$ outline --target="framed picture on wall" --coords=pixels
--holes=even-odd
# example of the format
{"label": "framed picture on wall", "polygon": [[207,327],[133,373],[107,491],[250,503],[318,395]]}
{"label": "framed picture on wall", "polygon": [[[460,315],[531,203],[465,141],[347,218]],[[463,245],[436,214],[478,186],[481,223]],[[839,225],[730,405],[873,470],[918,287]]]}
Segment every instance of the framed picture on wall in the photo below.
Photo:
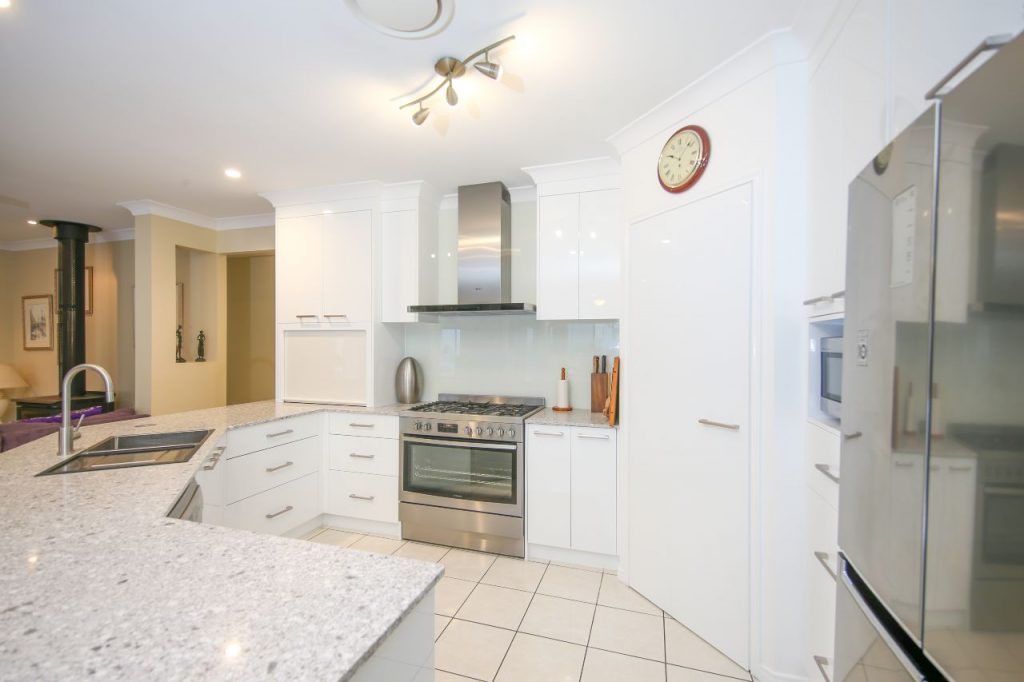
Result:
{"label": "framed picture on wall", "polygon": [[[93,314],[93,267],[88,265],[85,269],[84,300],[85,300],[85,312],[88,316]],[[59,292],[60,270],[55,268],[54,273],[54,291],[59,303]]]}
{"label": "framed picture on wall", "polygon": [[23,328],[23,350],[52,350],[54,346],[53,311],[53,296],[49,295],[22,296]]}

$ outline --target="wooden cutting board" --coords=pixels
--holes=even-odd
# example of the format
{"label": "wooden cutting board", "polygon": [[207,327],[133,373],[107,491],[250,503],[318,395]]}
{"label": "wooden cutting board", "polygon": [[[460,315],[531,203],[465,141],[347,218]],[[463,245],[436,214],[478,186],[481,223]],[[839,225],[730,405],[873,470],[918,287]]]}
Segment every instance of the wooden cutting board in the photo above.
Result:
{"label": "wooden cutting board", "polygon": [[618,415],[618,400],[620,368],[620,359],[617,355],[614,359],[611,380],[611,386],[609,398],[609,404],[608,419],[609,426],[616,426]]}

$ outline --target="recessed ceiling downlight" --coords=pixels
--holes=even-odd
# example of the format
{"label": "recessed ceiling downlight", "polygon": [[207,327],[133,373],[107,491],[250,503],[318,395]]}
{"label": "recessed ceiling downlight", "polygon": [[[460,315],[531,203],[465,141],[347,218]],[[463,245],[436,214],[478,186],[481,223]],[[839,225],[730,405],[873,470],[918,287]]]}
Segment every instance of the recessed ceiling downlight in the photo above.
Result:
{"label": "recessed ceiling downlight", "polygon": [[454,11],[454,0],[344,0],[350,10],[367,25],[384,34],[404,39],[418,39],[435,35],[446,28],[450,22]]}
{"label": "recessed ceiling downlight", "polygon": [[0,0],[0,9],[6,9],[11,7],[11,0]]}
{"label": "recessed ceiling downlight", "polygon": [[241,171],[235,168],[228,168],[224,170],[224,175],[229,178],[233,179],[237,179],[241,178]]}

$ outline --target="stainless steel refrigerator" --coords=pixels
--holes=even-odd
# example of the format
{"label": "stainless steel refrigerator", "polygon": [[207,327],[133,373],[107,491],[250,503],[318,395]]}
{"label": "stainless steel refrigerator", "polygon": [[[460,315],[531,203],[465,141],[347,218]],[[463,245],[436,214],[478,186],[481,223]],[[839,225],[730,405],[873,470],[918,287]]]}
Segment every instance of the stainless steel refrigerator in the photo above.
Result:
{"label": "stainless steel refrigerator", "polygon": [[954,73],[928,110],[876,157],[850,184],[846,300],[843,348],[842,440],[839,525],[840,565],[834,676],[839,680],[922,679],[967,682],[1024,679],[1024,39],[1002,38],[980,47],[976,60],[989,59],[967,77]]}

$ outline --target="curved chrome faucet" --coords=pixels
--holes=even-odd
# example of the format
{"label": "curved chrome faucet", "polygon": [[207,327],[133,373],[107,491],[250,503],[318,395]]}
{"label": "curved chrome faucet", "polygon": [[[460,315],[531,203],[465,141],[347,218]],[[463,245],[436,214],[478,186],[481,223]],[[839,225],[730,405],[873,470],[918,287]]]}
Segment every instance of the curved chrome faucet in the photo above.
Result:
{"label": "curved chrome faucet", "polygon": [[104,382],[106,403],[114,403],[113,381],[108,371],[99,365],[88,363],[73,366],[64,376],[61,388],[61,424],[58,431],[59,445],[58,453],[60,457],[68,457],[73,451],[74,431],[71,426],[71,394],[70,384],[76,375],[86,370],[94,370],[100,375]]}

